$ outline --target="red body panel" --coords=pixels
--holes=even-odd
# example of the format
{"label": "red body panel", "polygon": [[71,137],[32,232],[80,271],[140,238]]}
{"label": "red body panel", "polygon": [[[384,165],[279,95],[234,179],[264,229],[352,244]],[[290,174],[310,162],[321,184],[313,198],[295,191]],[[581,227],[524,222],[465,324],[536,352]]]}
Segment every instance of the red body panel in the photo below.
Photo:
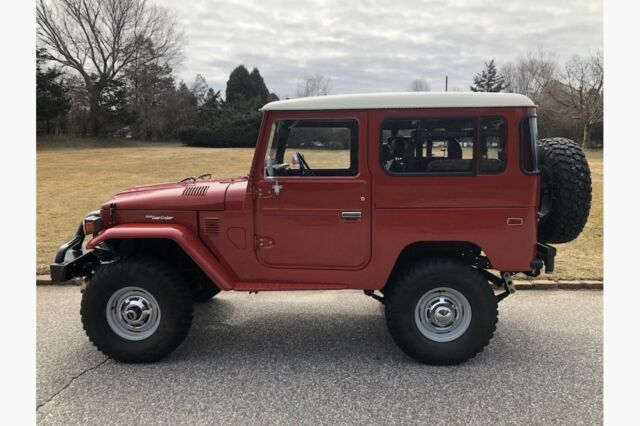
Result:
{"label": "red body panel", "polygon": [[[249,180],[243,179],[141,187],[118,194],[102,207],[104,223],[110,222],[109,207],[115,202],[114,226],[103,231],[90,241],[89,248],[112,238],[168,238],[176,241],[220,288],[247,291],[317,289],[378,289],[383,288],[400,253],[412,243],[452,241],[473,243],[482,249],[495,269],[503,271],[528,271],[535,255],[539,185],[539,176],[523,174],[520,167],[519,124],[522,118],[536,113],[534,108],[474,108],[466,109],[375,110],[368,111],[268,112],[264,116]],[[459,176],[391,176],[381,166],[379,153],[381,122],[388,117],[439,116],[501,116],[507,121],[507,162],[505,170],[498,174]],[[272,191],[275,179],[264,176],[263,163],[273,121],[285,118],[355,118],[359,124],[358,175],[341,177],[277,177],[282,190],[278,197]],[[348,221],[341,218],[342,211],[361,211],[362,219]],[[184,189],[195,186],[209,186],[204,194]]]}
{"label": "red body panel", "polygon": [[181,247],[212,281],[216,283],[222,290],[232,290],[235,280],[212,254],[190,230],[184,226],[176,224],[124,224],[109,228],[97,235],[87,243],[87,248],[91,249],[104,241],[116,239],[127,239],[132,238],[147,239],[160,238],[173,240]]}

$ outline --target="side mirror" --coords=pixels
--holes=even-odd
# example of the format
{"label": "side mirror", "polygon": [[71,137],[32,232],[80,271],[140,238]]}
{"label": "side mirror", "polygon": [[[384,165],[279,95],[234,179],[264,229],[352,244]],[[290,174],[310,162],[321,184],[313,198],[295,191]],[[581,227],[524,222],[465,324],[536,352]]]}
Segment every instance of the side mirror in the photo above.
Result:
{"label": "side mirror", "polygon": [[265,165],[265,172],[266,176],[270,177],[274,176],[273,163],[271,157],[267,154],[264,161]]}
{"label": "side mirror", "polygon": [[294,153],[292,156],[292,164],[293,168],[301,169],[300,168],[300,160],[297,153]]}

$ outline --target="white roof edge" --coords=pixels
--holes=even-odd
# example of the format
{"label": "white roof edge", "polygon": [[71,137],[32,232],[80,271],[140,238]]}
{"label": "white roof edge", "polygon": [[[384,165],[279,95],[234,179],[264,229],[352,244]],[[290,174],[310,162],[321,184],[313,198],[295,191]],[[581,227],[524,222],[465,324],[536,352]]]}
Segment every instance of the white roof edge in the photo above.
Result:
{"label": "white roof edge", "polygon": [[261,111],[327,110],[380,109],[436,108],[465,108],[488,107],[536,107],[532,100],[523,95],[512,93],[460,92],[390,92],[388,93],[377,93],[333,95],[297,98],[270,102],[262,107]]}

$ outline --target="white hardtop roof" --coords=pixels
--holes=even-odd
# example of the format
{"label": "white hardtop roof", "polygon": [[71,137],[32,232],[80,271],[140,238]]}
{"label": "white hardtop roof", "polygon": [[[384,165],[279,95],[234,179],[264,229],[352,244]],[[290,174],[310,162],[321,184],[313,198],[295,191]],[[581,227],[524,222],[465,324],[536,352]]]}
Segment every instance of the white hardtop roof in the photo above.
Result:
{"label": "white hardtop roof", "polygon": [[534,107],[535,105],[529,98],[523,95],[510,93],[460,92],[393,92],[389,93],[378,93],[334,95],[307,97],[276,101],[264,105],[260,110],[267,111],[343,110],[366,109],[393,109],[416,108],[465,108],[488,107]]}

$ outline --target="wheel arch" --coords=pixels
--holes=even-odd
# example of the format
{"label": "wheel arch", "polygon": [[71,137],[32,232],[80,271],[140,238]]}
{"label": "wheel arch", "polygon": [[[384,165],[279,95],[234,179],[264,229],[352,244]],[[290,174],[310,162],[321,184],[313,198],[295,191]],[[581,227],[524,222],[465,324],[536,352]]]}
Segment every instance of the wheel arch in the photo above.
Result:
{"label": "wheel arch", "polygon": [[393,267],[385,283],[385,288],[404,268],[417,261],[430,257],[446,257],[457,258],[467,263],[474,265],[480,264],[482,266],[488,268],[491,266],[489,260],[483,254],[482,248],[475,243],[467,241],[416,241],[405,246],[398,255],[393,265]]}
{"label": "wheel arch", "polygon": [[97,235],[87,243],[87,249],[93,249],[104,243],[114,248],[117,253],[130,254],[138,250],[158,255],[170,261],[174,260],[171,255],[175,255],[179,258],[190,260],[197,268],[222,290],[231,290],[236,281],[232,274],[225,268],[217,257],[186,227],[176,224],[143,224],[137,225],[125,224],[108,228]]}

